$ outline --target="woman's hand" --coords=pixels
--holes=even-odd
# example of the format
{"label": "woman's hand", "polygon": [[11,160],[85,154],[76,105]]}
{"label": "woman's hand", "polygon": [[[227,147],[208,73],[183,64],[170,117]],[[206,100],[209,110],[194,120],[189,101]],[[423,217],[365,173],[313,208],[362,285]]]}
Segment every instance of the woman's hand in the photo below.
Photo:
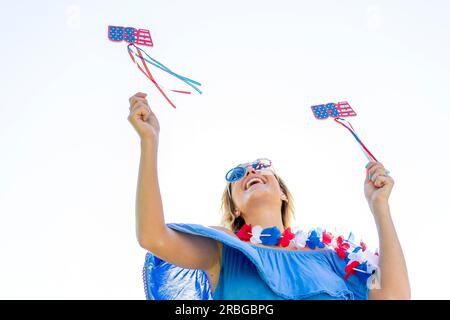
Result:
{"label": "woman's hand", "polygon": [[387,171],[381,163],[377,162],[369,162],[366,168],[366,176],[364,184],[364,190],[365,196],[368,202],[371,209],[372,209],[376,206],[387,204],[392,189],[394,185],[394,180],[389,176]]}
{"label": "woman's hand", "polygon": [[128,119],[136,130],[140,136],[141,140],[149,140],[153,142],[158,142],[159,136],[160,128],[158,120],[156,116],[149,107],[148,102],[146,98],[147,94],[139,92],[129,98],[130,108],[129,107],[130,113]]}

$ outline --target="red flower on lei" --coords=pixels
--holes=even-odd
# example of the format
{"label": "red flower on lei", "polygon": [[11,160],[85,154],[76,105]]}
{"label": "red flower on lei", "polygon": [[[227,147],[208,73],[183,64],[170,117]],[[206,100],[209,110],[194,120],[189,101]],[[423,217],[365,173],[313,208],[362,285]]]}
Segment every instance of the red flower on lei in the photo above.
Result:
{"label": "red flower on lei", "polygon": [[251,224],[245,224],[237,233],[238,238],[244,241],[250,241],[250,239],[252,236],[251,231],[252,233],[252,228]]}
{"label": "red flower on lei", "polygon": [[348,264],[347,265],[345,268],[345,272],[346,274],[344,278],[344,280],[347,280],[350,276],[351,275],[356,273],[355,269],[354,271],[353,269],[358,267],[360,264],[361,263],[355,260]]}
{"label": "red flower on lei", "polygon": [[323,244],[328,245],[330,245],[332,241],[333,237],[334,236],[330,233],[325,231],[323,231],[322,236],[322,240]]}
{"label": "red flower on lei", "polygon": [[280,240],[279,245],[283,247],[287,247],[289,245],[290,241],[290,240],[294,239],[295,235],[295,234],[292,233],[290,227],[288,227],[288,228],[284,230],[280,238]]}
{"label": "red flower on lei", "polygon": [[351,246],[347,243],[343,243],[344,239],[343,236],[339,236],[336,241],[337,241],[337,248],[335,248],[335,250],[340,258],[342,259],[346,258],[346,252],[350,247]]}

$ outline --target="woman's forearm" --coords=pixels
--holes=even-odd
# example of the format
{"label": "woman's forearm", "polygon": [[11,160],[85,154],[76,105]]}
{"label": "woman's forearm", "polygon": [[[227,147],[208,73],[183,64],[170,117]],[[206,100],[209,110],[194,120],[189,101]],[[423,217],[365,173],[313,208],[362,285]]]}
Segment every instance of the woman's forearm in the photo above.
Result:
{"label": "woman's forearm", "polygon": [[406,263],[402,250],[392,219],[388,202],[371,206],[378,232],[380,253],[379,262],[381,280],[381,289],[377,289],[374,295],[379,299],[410,299],[411,295]]}
{"label": "woman's forearm", "polygon": [[142,247],[150,247],[156,244],[166,230],[163,208],[157,173],[157,158],[158,142],[144,139],[141,142],[141,153],[136,198],[136,229],[138,241]]}

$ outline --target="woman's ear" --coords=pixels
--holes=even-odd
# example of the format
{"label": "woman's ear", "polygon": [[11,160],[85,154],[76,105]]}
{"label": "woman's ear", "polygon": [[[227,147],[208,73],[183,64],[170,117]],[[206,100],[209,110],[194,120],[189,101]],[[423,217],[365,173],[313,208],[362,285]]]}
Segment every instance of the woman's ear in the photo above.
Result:
{"label": "woman's ear", "polygon": [[284,201],[288,202],[287,196],[282,192],[281,195],[281,200]]}
{"label": "woman's ear", "polygon": [[238,218],[240,216],[240,212],[237,210],[235,210],[234,213],[235,218]]}

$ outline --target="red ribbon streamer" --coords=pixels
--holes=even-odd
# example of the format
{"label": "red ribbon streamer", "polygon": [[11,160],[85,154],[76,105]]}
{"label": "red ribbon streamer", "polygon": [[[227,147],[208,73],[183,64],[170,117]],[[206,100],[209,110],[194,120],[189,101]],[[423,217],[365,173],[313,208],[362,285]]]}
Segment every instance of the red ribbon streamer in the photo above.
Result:
{"label": "red ribbon streamer", "polygon": [[359,138],[356,133],[356,132],[350,123],[351,122],[346,121],[350,126],[352,128],[350,128],[338,120],[345,120],[343,119],[337,118],[333,119],[338,123],[340,124],[350,131],[355,137],[362,147],[367,153],[369,156],[375,160],[375,162],[379,162],[378,161],[373,155],[366,147]]}
{"label": "red ribbon streamer", "polygon": [[[149,70],[147,65],[145,61],[142,57],[142,53],[140,49],[132,43],[127,46],[134,46],[137,50],[139,54],[140,58],[145,69],[145,72],[142,68],[137,62],[135,59],[134,55],[128,49],[128,52],[130,56],[133,61],[138,67],[141,72],[153,83],[173,108],[177,108],[176,107],[161,88],[153,77],[150,71]],[[180,93],[189,94],[192,92],[177,90],[171,90],[171,91]]]}

